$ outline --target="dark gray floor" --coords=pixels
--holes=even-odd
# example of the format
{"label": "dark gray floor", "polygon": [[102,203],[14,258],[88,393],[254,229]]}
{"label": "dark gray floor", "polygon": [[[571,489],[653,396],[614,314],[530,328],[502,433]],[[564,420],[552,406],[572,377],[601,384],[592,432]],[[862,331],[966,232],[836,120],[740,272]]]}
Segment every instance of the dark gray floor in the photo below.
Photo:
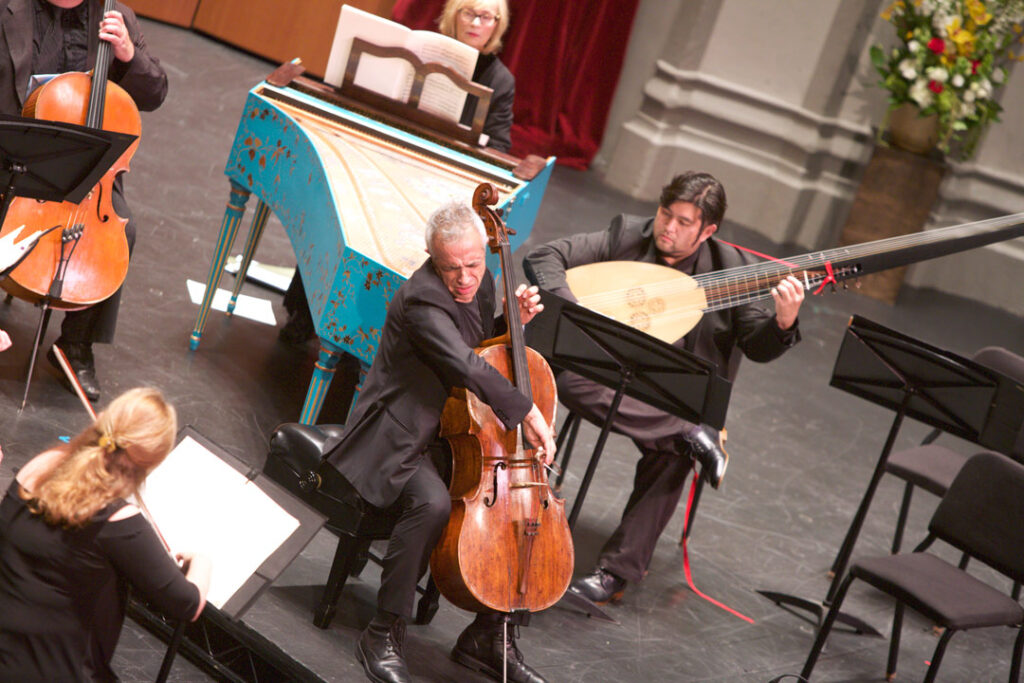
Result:
{"label": "dark gray floor", "polygon": [[[659,546],[646,581],[628,588],[622,604],[608,608],[619,624],[594,621],[558,607],[536,616],[520,641],[529,661],[552,681],[762,681],[799,670],[812,640],[812,625],[754,593],[764,587],[821,599],[827,588],[825,574],[867,482],[893,414],[827,385],[848,316],[856,313],[962,355],[993,343],[1024,354],[1024,321],[971,301],[929,292],[911,292],[891,307],[849,292],[809,299],[800,318],[805,341],[781,360],[768,365],[746,364],[734,388],[729,417],[731,464],[723,490],[705,495],[689,548],[696,586],[755,620],[751,625],[703,600],[686,587],[677,540],[681,525],[681,510]],[[314,346],[298,349],[282,344],[271,327],[212,314],[199,352],[186,350],[197,309],[188,301],[185,278],[204,281],[227,194],[223,168],[246,92],[270,71],[272,65],[194,33],[147,21],[147,38],[171,75],[171,94],[161,110],[144,116],[143,141],[128,180],[128,194],[139,229],[138,243],[127,280],[116,344],[96,350],[105,400],[134,385],[158,385],[176,404],[182,421],[256,468],[263,463],[267,435],[278,422],[296,420],[315,355]],[[356,636],[372,614],[378,572],[371,567],[345,589],[333,627],[321,632],[309,622],[312,608],[333,554],[332,538],[323,532],[243,618],[246,622],[328,681],[360,680],[362,672],[352,653]],[[85,413],[48,367],[38,368],[27,409],[17,412],[37,313],[19,301],[0,309],[0,325],[11,333],[16,346],[1,357],[0,389],[3,461],[0,479],[60,436],[75,433],[87,423]],[[607,190],[592,174],[556,169],[534,231],[534,240],[602,227],[617,212],[649,212],[652,207]],[[589,570],[601,543],[614,526],[628,494],[635,449],[623,438],[612,436],[580,518],[575,537],[578,573]],[[481,680],[446,657],[468,617],[445,603],[431,626],[410,628],[407,656],[416,681]],[[1007,673],[1013,633],[1004,629],[956,636],[946,657],[940,681],[1000,681]],[[816,681],[883,681],[885,641],[837,633],[818,666]],[[129,620],[114,665],[126,682],[153,679],[163,647]],[[886,552],[901,489],[894,481],[883,481],[857,552]],[[905,625],[901,680],[921,679],[936,639],[927,623],[911,616]],[[847,607],[884,631],[892,618],[887,601],[855,587]],[[256,258],[289,265],[295,261],[282,229],[273,222]],[[578,486],[584,453],[593,445],[597,430],[586,426],[564,491],[571,501]],[[351,383],[340,377],[330,395],[321,421],[341,421]],[[920,493],[909,527],[912,540],[921,536],[935,500]],[[794,253],[740,230],[725,230],[728,238],[782,255]],[[180,658],[170,678],[180,682],[206,679]],[[913,445],[928,429],[912,422],[904,427],[897,447]],[[282,321],[279,298],[249,284],[245,292],[271,298]],[[729,188],[732,204],[744,201],[742,188]]]}

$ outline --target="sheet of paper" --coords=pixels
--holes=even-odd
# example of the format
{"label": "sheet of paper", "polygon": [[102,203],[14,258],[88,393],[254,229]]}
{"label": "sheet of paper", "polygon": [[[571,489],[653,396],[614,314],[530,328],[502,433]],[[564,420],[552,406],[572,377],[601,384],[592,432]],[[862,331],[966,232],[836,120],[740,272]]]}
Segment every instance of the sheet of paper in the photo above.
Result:
{"label": "sheet of paper", "polygon": [[[479,54],[476,49],[437,33],[422,31],[416,31],[408,38],[407,47],[426,63],[438,63],[447,66],[467,79],[471,81]],[[468,94],[446,77],[440,74],[431,74],[426,77],[420,100],[420,108],[453,121],[458,121],[461,116]]]}
{"label": "sheet of paper", "polygon": [[186,437],[148,477],[142,497],[159,532],[174,551],[200,552],[211,558],[213,569],[208,601],[220,609],[260,566],[299,527],[299,521],[276,503],[257,486],[192,437]]}
{"label": "sheet of paper", "polygon": [[[273,326],[278,324],[270,300],[239,294],[233,314]],[[191,301],[197,305],[201,304],[205,293],[206,285],[192,280],[188,278],[187,285]],[[214,296],[211,306],[215,311],[226,311],[231,294],[228,290],[218,288]]]}
{"label": "sheet of paper", "polygon": [[[253,259],[250,263],[246,273],[246,278],[280,292],[286,292],[290,284],[296,268],[264,264]],[[232,274],[237,274],[242,258],[239,253],[228,258],[223,269]]]}
{"label": "sheet of paper", "polygon": [[[380,46],[389,47],[404,47],[411,30],[402,25],[347,5],[342,6],[324,78],[325,82],[336,87],[341,86],[347,66],[353,38],[358,37]],[[411,68],[406,61],[395,59],[383,59],[363,54],[354,80],[355,84],[391,98],[404,101],[408,92],[406,84],[411,78]]]}

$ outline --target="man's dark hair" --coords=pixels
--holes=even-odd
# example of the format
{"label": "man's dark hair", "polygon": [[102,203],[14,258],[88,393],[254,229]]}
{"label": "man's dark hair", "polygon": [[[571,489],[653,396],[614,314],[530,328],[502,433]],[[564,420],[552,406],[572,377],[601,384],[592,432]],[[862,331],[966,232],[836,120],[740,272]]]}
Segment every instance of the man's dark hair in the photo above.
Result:
{"label": "man's dark hair", "polygon": [[712,224],[720,226],[727,206],[725,191],[721,183],[708,173],[688,171],[673,178],[671,182],[663,188],[659,200],[660,206],[667,209],[674,203],[681,201],[691,203],[701,211],[702,221],[702,226]]}

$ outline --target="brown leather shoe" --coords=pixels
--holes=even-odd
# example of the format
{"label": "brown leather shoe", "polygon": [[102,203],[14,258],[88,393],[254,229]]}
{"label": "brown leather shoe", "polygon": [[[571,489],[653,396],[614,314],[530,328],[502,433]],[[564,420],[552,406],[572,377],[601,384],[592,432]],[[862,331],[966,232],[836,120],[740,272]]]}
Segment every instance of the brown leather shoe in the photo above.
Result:
{"label": "brown leather shoe", "polygon": [[508,639],[503,638],[504,630],[503,621],[504,615],[481,615],[461,633],[451,654],[455,661],[471,669],[485,674],[499,681],[505,680],[503,673],[507,673],[507,680],[514,683],[545,683],[546,679],[524,662],[523,656],[516,644],[515,631],[517,627],[510,625],[507,628]]}
{"label": "brown leather shoe", "polygon": [[597,567],[589,574],[573,581],[568,589],[572,592],[585,598],[598,605],[602,605],[612,601],[618,601],[624,593],[627,581],[601,567]]}

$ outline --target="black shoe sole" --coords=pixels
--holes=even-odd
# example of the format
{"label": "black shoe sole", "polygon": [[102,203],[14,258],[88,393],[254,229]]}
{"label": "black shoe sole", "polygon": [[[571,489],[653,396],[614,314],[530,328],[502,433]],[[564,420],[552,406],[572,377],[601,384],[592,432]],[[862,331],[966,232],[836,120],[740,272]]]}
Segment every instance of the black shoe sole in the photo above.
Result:
{"label": "black shoe sole", "polygon": [[472,670],[478,672],[483,673],[498,680],[502,680],[502,672],[496,670],[491,666],[472,656],[455,649],[451,651],[451,657],[455,662]]}
{"label": "black shoe sole", "polygon": [[356,655],[357,660],[363,667],[365,673],[372,683],[388,683],[390,682],[374,674],[367,665],[367,658],[362,649],[361,642],[357,642]]}

